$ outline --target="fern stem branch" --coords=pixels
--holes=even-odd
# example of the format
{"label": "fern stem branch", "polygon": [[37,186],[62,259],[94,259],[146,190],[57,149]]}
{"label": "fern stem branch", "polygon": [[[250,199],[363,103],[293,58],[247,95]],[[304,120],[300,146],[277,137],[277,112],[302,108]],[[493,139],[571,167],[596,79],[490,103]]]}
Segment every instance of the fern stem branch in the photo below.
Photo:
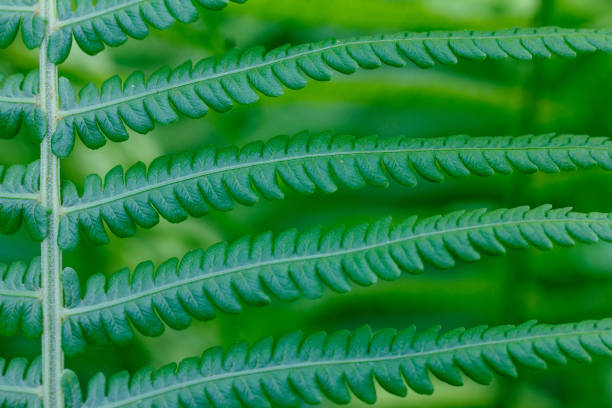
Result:
{"label": "fern stem branch", "polygon": [[72,17],[59,21],[56,28],[60,29],[64,27],[81,23],[84,21],[89,21],[98,18],[103,17],[118,11],[124,10],[133,6],[137,4],[143,3],[143,0],[131,0],[105,9],[99,10],[94,11],[80,16]]}
{"label": "fern stem branch", "polygon": [[15,6],[9,5],[0,5],[0,12],[31,12],[35,10],[35,6],[23,6],[13,5]]}
{"label": "fern stem branch", "polygon": [[[135,302],[146,297],[154,296],[165,291],[176,289],[197,282],[201,282],[215,279],[238,272],[268,267],[276,265],[292,263],[296,264],[320,260],[367,252],[379,248],[389,247],[408,242],[454,234],[505,227],[514,227],[531,225],[538,226],[553,226],[559,224],[562,228],[569,220],[565,218],[559,219],[552,219],[543,216],[527,220],[523,219],[499,222],[480,223],[475,225],[451,228],[442,228],[438,230],[412,234],[412,235],[348,249],[342,249],[331,251],[325,251],[304,255],[293,255],[260,262],[232,267],[223,267],[217,270],[203,271],[203,274],[186,278],[167,284],[147,289],[143,291],[92,305],[80,306],[63,309],[63,316],[67,318],[111,308],[115,306],[131,302]],[[591,224],[612,225],[612,219],[593,219],[588,221]]]}
{"label": "fern stem branch", "polygon": [[41,293],[40,291],[34,291],[12,290],[6,290],[0,289],[0,298],[4,297],[23,298],[33,298],[35,299],[40,297]]}
{"label": "fern stem branch", "polygon": [[17,394],[30,395],[40,396],[42,390],[39,388],[24,387],[10,386],[0,385],[0,395],[11,393]]}
{"label": "fern stem branch", "polygon": [[547,340],[553,342],[558,342],[566,338],[574,338],[578,336],[599,336],[607,334],[610,330],[605,328],[581,330],[572,326],[572,330],[566,332],[541,334],[527,333],[511,338],[491,340],[480,339],[472,343],[446,346],[440,345],[432,349],[419,351],[410,350],[389,355],[352,358],[318,359],[310,361],[285,364],[271,365],[267,367],[230,371],[216,375],[204,376],[187,381],[160,387],[148,392],[140,394],[118,401],[101,405],[96,408],[117,408],[152,400],[157,397],[212,382],[264,374],[304,369],[323,368],[339,366],[371,365],[382,362],[426,357],[497,346],[507,346],[526,342],[530,343],[539,340]]}
{"label": "fern stem branch", "polygon": [[35,105],[37,102],[36,98],[30,98],[10,97],[6,97],[0,96],[0,103],[22,104],[24,104]]}
{"label": "fern stem branch", "polygon": [[[217,80],[276,65],[289,61],[294,61],[302,57],[319,54],[327,51],[345,48],[349,46],[393,44],[397,43],[398,38],[383,39],[379,38],[360,39],[339,41],[329,45],[320,45],[316,44],[303,51],[293,53],[283,57],[266,60],[256,64],[238,67],[225,71],[207,74],[183,80],[176,83],[170,83],[159,88],[151,89],[145,89],[130,94],[93,105],[68,109],[60,109],[59,118],[64,119],[72,116],[81,115],[138,100],[202,83]],[[527,38],[560,38],[585,35],[580,32],[569,33],[565,32],[561,33],[553,32],[544,34],[536,32],[529,34],[524,33],[513,35],[504,34],[478,36],[466,31],[454,36],[444,33],[434,36],[424,33],[401,39],[409,43],[419,43],[425,40],[445,41],[462,39],[479,40],[519,40]]]}
{"label": "fern stem branch", "polygon": [[[565,151],[582,150],[582,147],[562,146],[552,146],[518,147],[508,146],[480,147],[465,146],[467,147],[428,147],[424,148],[412,147],[403,147],[392,149],[383,148],[368,150],[322,152],[311,153],[273,159],[265,159],[231,165],[223,166],[196,172],[150,184],[106,197],[68,206],[62,206],[60,210],[61,215],[65,215],[112,203],[158,189],[179,184],[191,180],[211,176],[215,174],[258,166],[300,161],[301,160],[330,157],[357,156],[372,154],[413,153],[438,152],[480,152],[493,151],[497,152],[520,151],[543,151],[560,150]],[[594,146],[588,148],[596,151],[611,152],[610,146]]]}
{"label": "fern stem branch", "polygon": [[22,200],[32,200],[30,201],[38,200],[40,199],[39,195],[34,193],[31,194],[27,193],[16,193],[0,192],[0,199]]}
{"label": "fern stem branch", "polygon": [[40,104],[47,121],[47,132],[41,144],[41,167],[40,188],[42,205],[50,209],[49,234],[41,245],[41,268],[43,313],[42,360],[43,401],[45,408],[63,408],[64,404],[61,385],[61,378],[64,363],[61,336],[61,310],[63,301],[60,276],[62,264],[61,252],[57,244],[60,202],[60,162],[51,149],[51,137],[56,127],[59,103],[58,92],[58,67],[48,59],[49,38],[57,21],[57,9],[56,0],[40,0],[41,14],[47,23],[45,36],[39,52],[40,74]]}

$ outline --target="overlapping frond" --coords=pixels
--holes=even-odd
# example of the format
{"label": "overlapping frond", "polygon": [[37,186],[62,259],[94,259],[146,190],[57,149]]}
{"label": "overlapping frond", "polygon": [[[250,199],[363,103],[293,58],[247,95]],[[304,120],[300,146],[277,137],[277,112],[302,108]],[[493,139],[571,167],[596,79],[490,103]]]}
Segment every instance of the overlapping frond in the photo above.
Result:
{"label": "overlapping frond", "polygon": [[25,76],[21,74],[12,75],[5,78],[0,74],[0,139],[6,139],[14,137],[24,125],[30,133],[41,140],[46,132],[46,122],[42,111],[37,104],[37,99],[39,83],[39,78],[38,71],[33,71]]}
{"label": "overlapping frond", "polygon": [[221,57],[202,60],[192,67],[191,61],[175,69],[163,68],[146,79],[142,71],[131,74],[123,84],[119,77],[114,77],[105,82],[99,91],[92,83],[81,90],[78,102],[73,89],[66,79],[60,82],[61,103],[60,120],[53,138],[54,153],[61,157],[67,156],[73,148],[76,133],[89,148],[98,148],[106,143],[106,138],[121,142],[129,137],[126,126],[140,133],[146,133],[153,129],[156,123],[165,124],[177,121],[179,112],[189,117],[202,117],[211,109],[221,112],[227,111],[236,103],[249,104],[259,100],[259,93],[268,96],[281,96],[284,88],[299,89],[305,86],[308,78],[319,80],[329,80],[334,72],[349,74],[360,68],[372,69],[383,65],[404,66],[409,60],[424,68],[439,64],[455,64],[459,57],[475,60],[512,58],[529,60],[535,56],[548,58],[554,55],[573,58],[578,52],[612,51],[612,30],[575,30],[555,28],[514,29],[491,32],[464,31],[460,32],[405,33],[356,38],[340,41],[332,40],[296,46],[285,46],[266,52],[261,46],[244,52],[233,51]]}
{"label": "overlapping frond", "polygon": [[41,389],[41,376],[42,372],[40,359],[38,358],[29,363],[23,358],[14,359],[8,362],[4,359],[0,358],[0,405],[4,408],[42,408]]}
{"label": "overlapping frond", "polygon": [[26,166],[22,165],[15,165],[5,168],[0,165],[0,233],[9,234],[16,232],[23,223],[34,240],[42,241],[48,234],[48,210],[41,205],[38,197],[40,173],[40,163],[36,161]]}
{"label": "overlapping frond", "polygon": [[218,10],[227,6],[230,1],[244,4],[247,0],[85,0],[77,2],[77,8],[73,9],[72,0],[58,0],[59,23],[56,31],[51,35],[48,56],[56,64],[62,63],[69,56],[73,37],[81,49],[91,55],[95,55],[104,49],[105,45],[112,46],[118,46],[126,42],[129,37],[143,40],[149,33],[149,26],[162,30],[167,28],[177,21],[184,23],[194,22],[198,17],[197,5],[210,10]]}
{"label": "overlapping frond", "polygon": [[341,293],[348,292],[353,284],[371,285],[380,280],[396,280],[404,270],[410,273],[422,272],[426,263],[442,268],[452,268],[457,261],[478,261],[482,254],[501,255],[509,248],[526,248],[530,246],[547,249],[554,245],[573,246],[577,242],[592,243],[602,240],[612,242],[612,215],[598,213],[584,214],[544,206],[531,210],[526,207],[512,209],[464,211],[419,220],[415,216],[393,227],[389,218],[347,229],[342,227],[323,232],[319,227],[303,233],[291,229],[275,237],[270,233],[245,238],[230,245],[220,243],[205,251],[200,250],[189,253],[180,261],[173,259],[161,265],[156,272],[151,262],[138,265],[131,278],[127,269],[116,272],[107,283],[104,275],[96,275],[88,281],[85,296],[81,299],[78,275],[71,269],[63,275],[66,303],[63,340],[65,350],[69,355],[81,351],[88,342],[102,344],[111,342],[124,343],[133,337],[132,327],[149,336],[160,335],[164,330],[164,323],[175,329],[183,329],[190,325],[192,317],[203,320],[214,318],[217,310],[230,313],[240,312],[244,304],[266,305],[274,298],[289,301],[303,297],[316,298],[322,296],[325,287]]}
{"label": "overlapping frond", "polygon": [[341,331],[328,335],[322,332],[305,337],[299,332],[286,335],[276,342],[269,337],[250,346],[245,343],[236,344],[226,352],[219,348],[208,349],[200,358],[185,359],[178,365],[172,364],[155,371],[148,367],[131,376],[126,372],[117,373],[107,381],[103,374],[98,374],[89,383],[87,398],[83,401],[75,373],[66,370],[63,380],[67,408],[149,408],[162,406],[195,408],[205,406],[238,407],[299,406],[304,403],[318,405],[326,399],[338,404],[348,404],[352,393],[360,400],[373,404],[377,399],[376,383],[392,395],[405,396],[409,388],[420,394],[431,394],[433,390],[430,373],[442,381],[455,386],[462,386],[464,375],[485,386],[497,375],[516,377],[518,366],[541,369],[547,368],[548,364],[567,364],[568,360],[590,363],[594,355],[612,356],[612,319],[557,325],[537,324],[533,321],[517,326],[460,328],[441,334],[439,326],[418,334],[414,327],[399,331],[388,329],[372,333],[368,326],[352,332]]}
{"label": "overlapping frond", "polygon": [[15,262],[9,265],[0,263],[0,334],[12,336],[20,329],[27,335],[31,337],[41,336],[42,330],[42,307],[40,297],[40,280],[41,276],[40,259],[36,258],[28,265],[23,262]]}
{"label": "overlapping frond", "polygon": [[474,174],[482,176],[510,173],[514,170],[527,173],[539,171],[552,172],[597,166],[612,170],[612,143],[608,139],[583,136],[552,135],[509,137],[479,137],[457,136],[445,138],[418,139],[405,137],[380,138],[375,136],[359,138],[343,135],[302,133],[292,138],[281,136],[264,143],[252,143],[242,148],[208,149],[172,157],[160,157],[147,168],[140,162],[125,172],[119,166],[107,173],[104,184],[99,176],[91,175],[86,179],[83,194],[79,196],[74,185],[66,183],[63,193],[63,205],[58,244],[65,250],[76,248],[81,233],[98,245],[108,241],[105,225],[120,238],[134,235],[136,226],[151,228],[159,222],[159,215],[172,222],[180,222],[190,216],[202,216],[212,208],[224,211],[233,208],[234,201],[248,205],[256,203],[260,196],[273,200],[284,198],[279,180],[297,192],[308,194],[318,189],[331,194],[341,185],[356,189],[368,185],[384,187],[388,185],[390,177],[407,186],[415,185],[419,176],[435,182],[443,180],[445,173],[457,178]]}
{"label": "overlapping frond", "polygon": [[37,4],[36,0],[0,0],[0,48],[4,48],[10,45],[15,40],[20,26],[23,41],[26,46],[31,49],[38,47],[42,42],[44,36],[45,26],[45,22],[41,17],[37,9]]}

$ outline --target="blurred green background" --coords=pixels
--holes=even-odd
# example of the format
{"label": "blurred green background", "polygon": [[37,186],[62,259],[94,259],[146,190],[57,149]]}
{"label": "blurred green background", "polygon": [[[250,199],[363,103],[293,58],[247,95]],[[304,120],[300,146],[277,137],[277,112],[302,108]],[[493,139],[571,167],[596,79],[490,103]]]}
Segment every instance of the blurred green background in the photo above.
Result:
{"label": "blurred green background", "polygon": [[[185,120],[144,135],[135,135],[125,144],[111,144],[93,153],[79,145],[73,155],[62,163],[62,176],[80,184],[88,173],[104,173],[117,164],[127,166],[139,160],[147,162],[160,155],[209,145],[224,146],[305,130],[332,130],[360,135],[372,134],[428,137],[464,133],[475,135],[511,135],[554,132],[612,136],[612,56],[590,55],[573,60],[467,63],[423,71],[412,66],[402,69],[389,68],[347,76],[337,75],[332,83],[310,83],[306,89],[276,99],[264,98],[255,105],[239,107],[224,115],[211,113],[202,120]],[[569,250],[511,252],[506,256],[442,271],[431,268],[422,275],[356,289],[349,295],[328,294],[320,301],[278,302],[264,308],[248,308],[238,316],[221,315],[214,321],[197,323],[183,333],[169,330],[158,339],[140,338],[127,348],[93,349],[66,362],[86,381],[96,371],[111,373],[125,369],[132,371],[149,364],[157,366],[199,353],[210,346],[277,335],[299,328],[307,332],[362,326],[403,328],[416,323],[421,330],[440,323],[445,328],[483,324],[519,323],[532,319],[552,323],[612,317],[612,244],[601,244]],[[612,1],[606,0],[252,0],[244,5],[232,5],[223,12],[203,11],[199,22],[154,32],[144,41],[130,40],[127,44],[90,58],[75,47],[67,63],[61,66],[61,73],[81,86],[92,80],[97,85],[116,73],[124,78],[135,69],[151,73],[158,68],[221,53],[234,47],[271,46],[362,34],[443,29],[492,29],[519,26],[612,27]],[[432,215],[461,208],[493,208],[550,203],[556,206],[572,206],[581,211],[612,211],[611,175],[597,170],[555,175],[476,177],[408,189],[395,185],[387,190],[345,191],[331,195],[300,196],[290,193],[285,201],[267,202],[174,225],[164,222],[152,231],[141,230],[133,239],[111,239],[111,244],[100,249],[84,243],[77,252],[65,254],[64,265],[74,267],[84,278],[94,273],[107,273],[151,259],[158,262],[213,243],[263,231],[340,223],[353,224],[392,215],[397,221],[413,214]],[[404,400],[380,393],[380,407],[612,407],[612,360],[599,360],[589,367],[573,363],[544,373],[523,369],[519,380],[498,380],[489,388],[468,382],[462,389],[439,384],[435,396],[411,395]],[[0,164],[31,162],[38,157],[38,145],[25,134],[0,145]],[[37,54],[17,44],[0,52],[0,73],[24,72],[37,67]],[[13,237],[0,237],[0,260],[32,259],[40,249],[21,232]],[[38,341],[20,338],[0,338],[2,357],[38,355]]]}

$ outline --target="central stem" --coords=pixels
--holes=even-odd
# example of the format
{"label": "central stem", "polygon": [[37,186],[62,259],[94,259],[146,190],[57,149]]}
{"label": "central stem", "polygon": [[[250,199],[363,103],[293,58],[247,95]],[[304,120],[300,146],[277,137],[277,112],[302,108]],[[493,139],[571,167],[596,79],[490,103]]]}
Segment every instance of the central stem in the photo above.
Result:
{"label": "central stem", "polygon": [[58,67],[48,59],[49,37],[57,23],[56,8],[56,0],[40,0],[41,16],[47,21],[46,32],[39,54],[40,78],[40,103],[47,120],[47,132],[41,144],[41,161],[40,188],[42,205],[50,210],[49,233],[41,245],[43,318],[42,357],[43,402],[45,408],[63,408],[64,402],[62,394],[61,383],[64,361],[62,346],[62,328],[61,311],[63,303],[61,283],[61,271],[62,265],[61,252],[57,244],[60,204],[60,162],[51,149],[51,137],[56,128],[58,109]]}

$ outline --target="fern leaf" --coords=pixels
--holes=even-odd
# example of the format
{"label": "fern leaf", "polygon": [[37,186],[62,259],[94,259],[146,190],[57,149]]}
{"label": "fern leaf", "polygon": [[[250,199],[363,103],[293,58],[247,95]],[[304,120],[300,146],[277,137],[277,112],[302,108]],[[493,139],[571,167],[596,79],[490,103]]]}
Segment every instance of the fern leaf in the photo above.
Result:
{"label": "fern leaf", "polygon": [[[227,7],[229,0],[104,0],[98,1],[88,0],[80,1],[74,11],[70,0],[58,0],[59,23],[55,32],[51,35],[48,53],[50,60],[57,64],[64,62],[70,52],[73,36],[81,49],[91,55],[95,55],[104,49],[105,45],[118,46],[126,42],[129,36],[141,40],[149,34],[149,26],[162,30],[168,28],[176,21],[187,23],[194,22],[198,17],[196,4],[210,10],[218,10]],[[230,0],[235,3],[244,3],[248,0]]]}
{"label": "fern leaf", "polygon": [[278,179],[299,193],[309,194],[318,189],[328,193],[336,191],[339,185],[357,189],[367,184],[384,187],[389,183],[389,176],[407,186],[416,185],[418,175],[435,182],[442,181],[445,173],[458,178],[472,174],[483,176],[510,173],[514,170],[527,173],[539,171],[552,172],[597,166],[612,170],[612,142],[604,138],[589,138],[585,136],[569,136],[475,137],[460,136],[428,139],[334,136],[326,133],[310,135],[304,132],[291,138],[277,137],[266,143],[253,143],[241,148],[205,149],[195,153],[159,158],[147,168],[141,163],[134,165],[125,174],[120,166],[106,174],[104,186],[99,176],[93,174],[86,179],[83,196],[79,196],[74,185],[66,183],[63,193],[64,203],[59,228],[59,245],[63,250],[76,248],[82,232],[92,243],[105,244],[109,240],[104,224],[115,234],[121,237],[133,236],[136,226],[151,228],[159,222],[159,215],[172,222],[180,222],[190,216],[202,216],[211,209],[226,210],[233,208],[234,201],[248,205],[256,203],[260,195],[271,200],[284,198]]}
{"label": "fern leaf", "polygon": [[219,58],[211,58],[200,61],[193,68],[190,61],[173,70],[163,68],[155,73],[147,80],[142,72],[133,73],[123,84],[118,76],[104,82],[100,92],[92,83],[82,89],[77,103],[73,88],[65,78],[60,81],[61,108],[59,125],[52,139],[54,154],[65,158],[73,149],[76,132],[86,146],[94,149],[106,144],[106,138],[116,141],[127,140],[128,134],[125,125],[139,133],[146,133],[152,130],[156,123],[165,124],[177,121],[179,112],[189,117],[203,117],[210,108],[220,112],[228,111],[235,103],[250,104],[260,99],[257,91],[266,96],[281,96],[284,88],[299,89],[306,85],[306,79],[329,80],[333,72],[354,73],[359,67],[369,69],[383,65],[404,66],[409,60],[422,67],[430,67],[437,63],[454,64],[461,57],[474,60],[507,58],[530,59],[534,56],[549,58],[552,54],[571,58],[579,52],[612,51],[612,31],[573,30],[554,28],[504,30],[496,32],[457,32],[401,33],[396,35],[365,37],[339,41],[331,40],[292,47],[286,46],[266,52],[261,46],[242,53],[235,50]]}
{"label": "fern leaf", "polygon": [[29,364],[27,360],[21,358],[15,359],[8,362],[0,357],[0,405],[4,408],[42,408],[41,389],[41,376],[42,372],[41,361],[38,357]]}
{"label": "fern leaf", "polygon": [[4,79],[0,74],[0,138],[13,138],[19,131],[24,124],[29,132],[40,140],[44,137],[46,130],[46,121],[43,113],[37,104],[37,98],[39,83],[39,76],[37,71],[33,71],[26,76],[19,74],[11,75]]}
{"label": "fern leaf", "polygon": [[266,305],[274,298],[290,301],[303,297],[316,298],[322,296],[325,286],[339,293],[348,292],[353,284],[368,286],[380,280],[396,280],[402,272],[417,273],[423,271],[425,262],[440,268],[452,268],[457,261],[476,261],[484,254],[501,255],[509,248],[526,248],[530,246],[547,249],[556,245],[573,246],[575,241],[593,243],[599,240],[612,241],[612,215],[598,213],[584,214],[544,206],[530,210],[526,207],[491,211],[462,211],[420,220],[414,217],[392,227],[390,218],[348,229],[338,228],[323,232],[318,228],[299,234],[294,230],[286,231],[275,238],[269,233],[242,239],[231,245],[218,244],[205,251],[200,250],[189,253],[180,261],[173,259],[161,265],[156,272],[150,262],[138,265],[130,281],[130,272],[126,269],[119,271],[106,282],[104,275],[94,275],[88,282],[85,296],[81,298],[77,273],[66,269],[64,280],[66,305],[63,333],[64,349],[69,355],[82,351],[88,342],[99,344],[128,342],[133,336],[132,327],[148,336],[159,336],[164,330],[164,323],[175,329],[183,329],[190,325],[192,317],[202,320],[214,318],[217,310],[230,313],[240,313],[244,304]]}
{"label": "fern leaf", "polygon": [[40,299],[40,278],[41,268],[40,259],[37,258],[28,265],[23,262],[16,262],[9,265],[0,263],[0,334],[8,336],[15,335],[20,328],[27,335],[31,337],[39,337],[42,332],[42,307]]}
{"label": "fern leaf", "polygon": [[38,196],[40,173],[40,163],[36,161],[27,166],[15,165],[5,168],[0,165],[0,233],[9,234],[16,232],[23,222],[32,238],[41,242],[48,234],[48,217],[49,211],[40,204]]}
{"label": "fern leaf", "polygon": [[464,375],[483,385],[489,385],[495,374],[516,378],[518,366],[542,369],[551,364],[567,364],[568,360],[590,362],[595,355],[612,356],[612,318],[571,324],[555,325],[537,324],[533,321],[517,326],[460,328],[441,334],[439,326],[419,334],[413,327],[398,332],[392,329],[373,332],[366,326],[353,332],[341,331],[328,335],[322,332],[305,337],[298,332],[287,335],[275,342],[270,338],[257,342],[251,347],[244,343],[236,344],[226,352],[218,348],[209,349],[199,358],[184,359],[179,365],[169,365],[155,371],[149,368],[138,371],[132,378],[124,371],[107,380],[102,373],[94,376],[89,384],[87,398],[83,403],[75,373],[66,371],[63,377],[67,408],[146,408],[162,406],[194,408],[204,406],[227,407],[254,407],[316,405],[327,399],[336,404],[348,404],[353,393],[359,400],[372,404],[377,401],[376,383],[393,395],[406,396],[409,388],[420,394],[430,394],[434,391],[430,373],[443,382],[456,386],[462,385]]}
{"label": "fern leaf", "polygon": [[36,0],[0,0],[0,27],[3,27],[0,31],[0,48],[5,48],[12,44],[16,37],[20,26],[24,44],[30,49],[38,47],[42,42],[44,36],[45,26],[45,22],[40,16],[37,9]]}

